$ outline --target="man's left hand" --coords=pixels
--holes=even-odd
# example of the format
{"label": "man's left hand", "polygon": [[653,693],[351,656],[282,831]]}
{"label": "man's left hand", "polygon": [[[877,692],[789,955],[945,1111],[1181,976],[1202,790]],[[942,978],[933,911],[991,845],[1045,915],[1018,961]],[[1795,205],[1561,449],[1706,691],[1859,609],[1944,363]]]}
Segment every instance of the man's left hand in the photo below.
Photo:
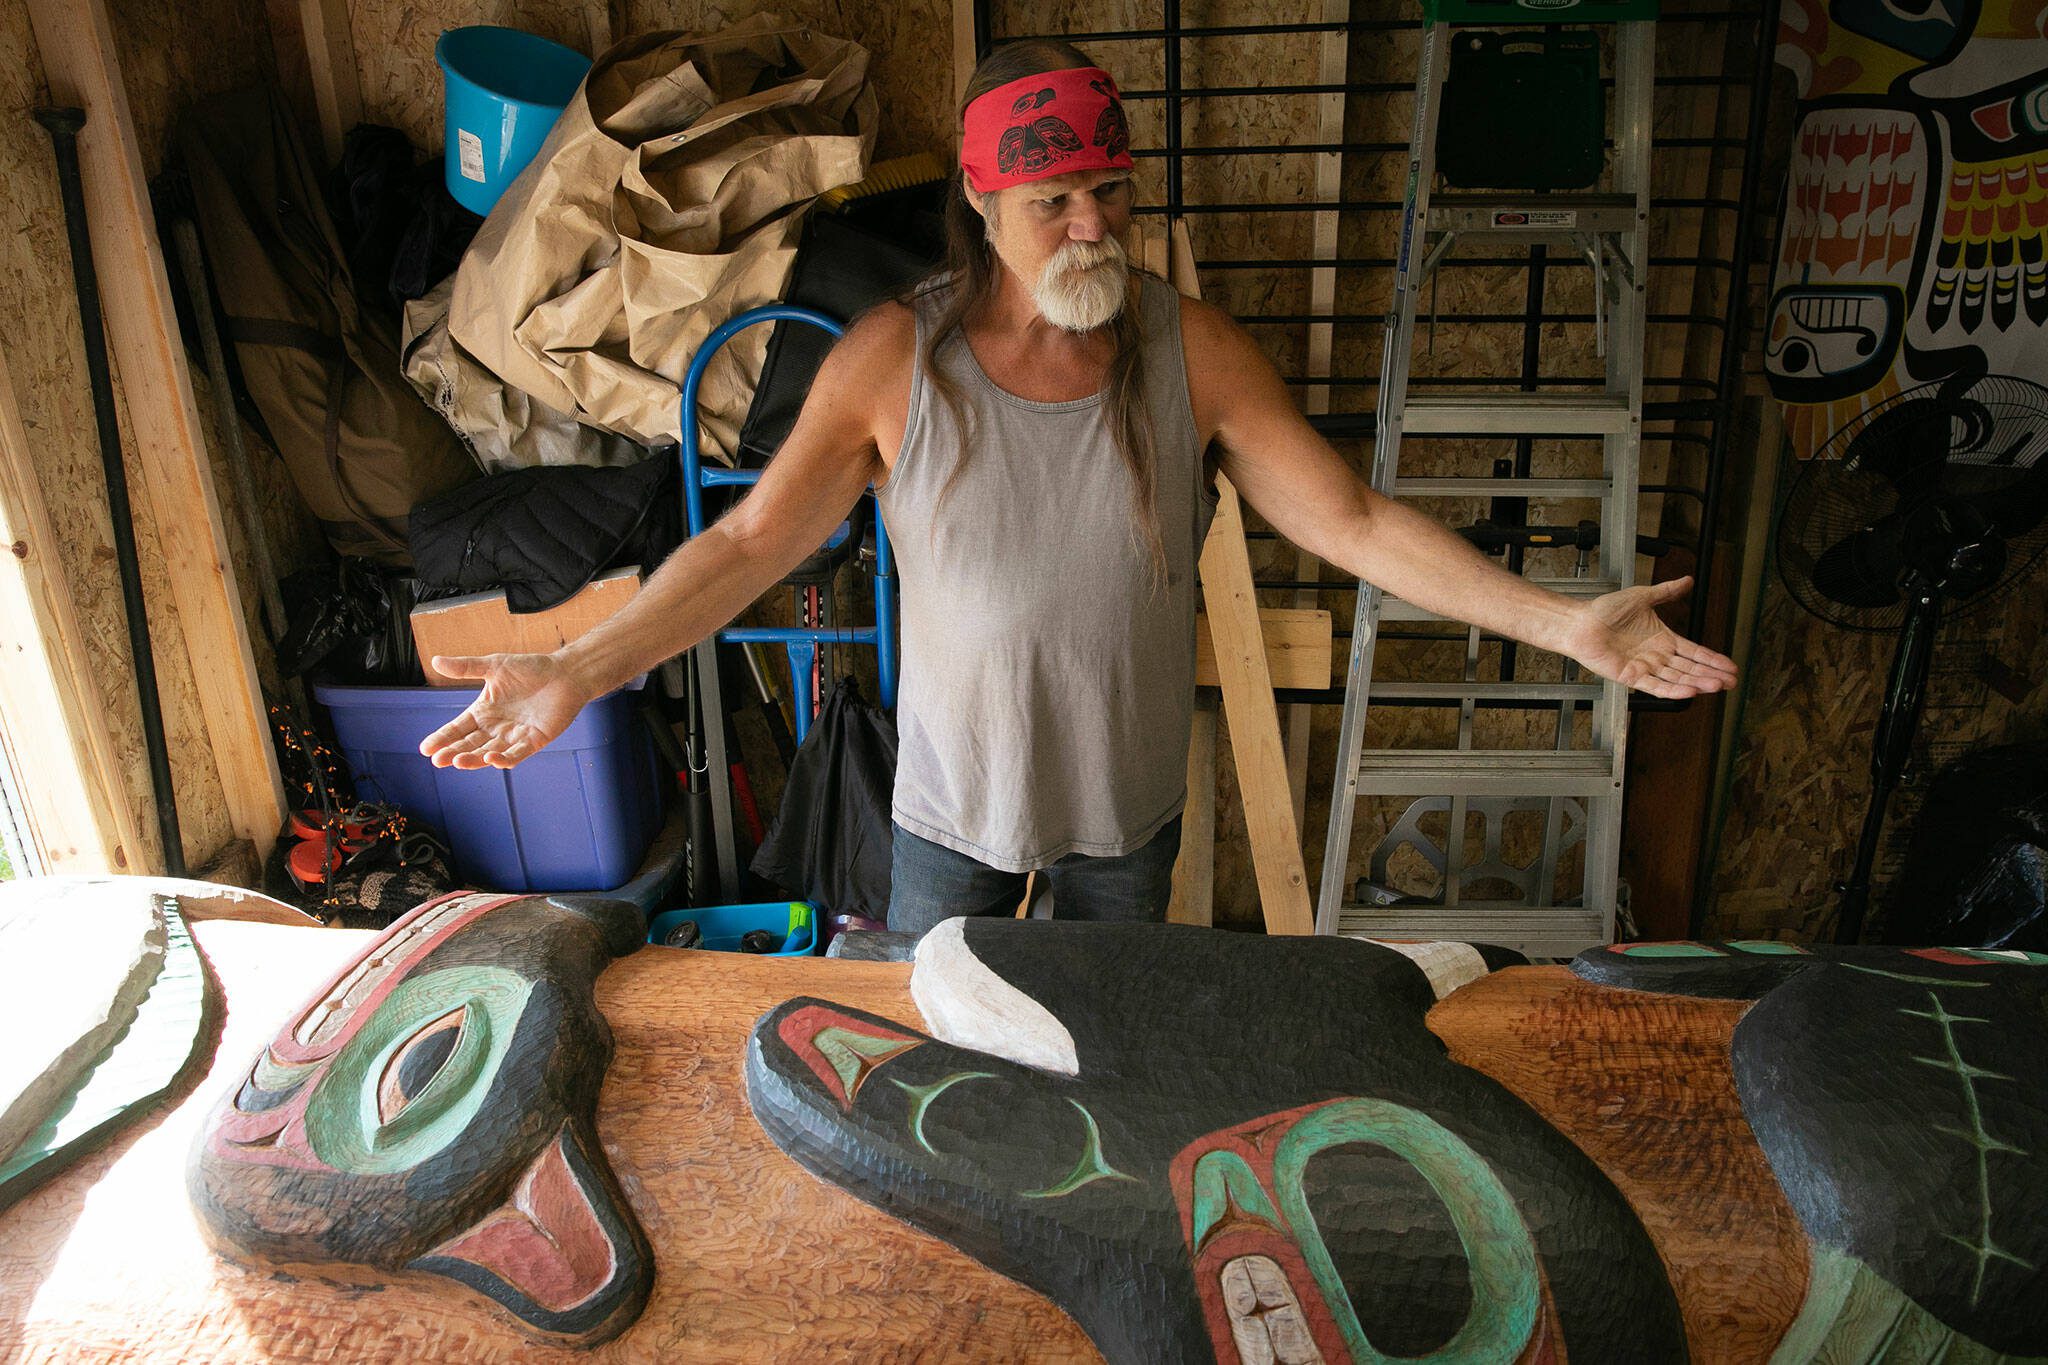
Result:
{"label": "man's left hand", "polygon": [[1598,675],[1662,698],[1681,699],[1731,688],[1737,679],[1735,665],[1727,656],[1681,637],[1657,616],[1656,607],[1685,597],[1693,582],[1689,576],[1662,583],[1616,591],[1584,602],[1558,649]]}

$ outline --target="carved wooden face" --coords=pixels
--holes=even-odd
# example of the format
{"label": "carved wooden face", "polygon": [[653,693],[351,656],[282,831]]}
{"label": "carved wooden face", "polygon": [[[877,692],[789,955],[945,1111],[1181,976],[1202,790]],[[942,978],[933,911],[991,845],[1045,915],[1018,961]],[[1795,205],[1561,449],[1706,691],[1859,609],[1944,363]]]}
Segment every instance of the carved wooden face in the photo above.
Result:
{"label": "carved wooden face", "polygon": [[217,1109],[195,1152],[189,1186],[209,1232],[221,1250],[270,1260],[424,1271],[450,1277],[493,1298],[535,1333],[584,1343],[614,1335],[637,1315],[651,1286],[652,1254],[596,1143],[592,1116],[612,1042],[592,997],[602,967],[639,942],[638,910],[612,901],[460,894],[422,906],[396,923],[285,1028],[257,1059],[243,1085]]}

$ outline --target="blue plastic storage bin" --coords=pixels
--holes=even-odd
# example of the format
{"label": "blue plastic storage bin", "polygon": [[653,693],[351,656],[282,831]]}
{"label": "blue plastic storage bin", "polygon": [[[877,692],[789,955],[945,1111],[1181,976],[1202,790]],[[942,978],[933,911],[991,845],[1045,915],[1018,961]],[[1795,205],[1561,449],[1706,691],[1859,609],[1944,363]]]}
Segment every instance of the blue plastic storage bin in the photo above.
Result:
{"label": "blue plastic storage bin", "polygon": [[742,935],[753,929],[765,929],[782,937],[782,943],[769,955],[794,956],[814,953],[817,943],[817,918],[812,906],[803,902],[773,902],[667,911],[654,917],[649,926],[649,942],[659,945],[680,921],[696,920],[703,936],[697,946],[701,949],[737,952]]}
{"label": "blue plastic storage bin", "polygon": [[444,179],[449,192],[464,207],[486,216],[504,190],[533,159],[592,64],[588,57],[536,35],[498,26],[469,26],[444,31],[436,43],[435,58],[444,74]]}
{"label": "blue plastic storage bin", "polygon": [[663,791],[659,769],[632,691],[614,692],[590,704],[554,743],[510,769],[435,768],[417,749],[425,736],[461,713],[478,694],[473,688],[318,686],[313,696],[330,711],[338,743],[354,774],[359,797],[394,803],[409,816],[447,835],[458,877],[479,887],[508,891],[589,891],[616,888],[633,878],[661,823]]}

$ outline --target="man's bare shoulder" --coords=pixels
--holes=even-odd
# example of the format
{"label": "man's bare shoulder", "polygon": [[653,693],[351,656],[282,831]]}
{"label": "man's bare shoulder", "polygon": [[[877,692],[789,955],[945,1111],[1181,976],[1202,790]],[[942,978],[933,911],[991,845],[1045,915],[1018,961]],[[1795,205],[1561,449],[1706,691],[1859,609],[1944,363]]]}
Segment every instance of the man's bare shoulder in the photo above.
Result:
{"label": "man's bare shoulder", "polygon": [[1182,341],[1191,402],[1204,440],[1214,435],[1230,411],[1274,402],[1276,393],[1284,401],[1285,395],[1269,360],[1243,328],[1223,310],[1205,301],[1183,295],[1180,302]]}
{"label": "man's bare shoulder", "polygon": [[1227,312],[1203,300],[1183,295],[1180,299],[1180,317],[1183,345],[1192,378],[1197,369],[1217,371],[1227,375],[1250,361],[1263,362],[1264,357],[1248,334]]}
{"label": "man's bare shoulder", "polygon": [[898,376],[907,378],[916,347],[916,325],[914,311],[902,301],[890,300],[871,307],[857,318],[832,352],[851,377],[879,383]]}

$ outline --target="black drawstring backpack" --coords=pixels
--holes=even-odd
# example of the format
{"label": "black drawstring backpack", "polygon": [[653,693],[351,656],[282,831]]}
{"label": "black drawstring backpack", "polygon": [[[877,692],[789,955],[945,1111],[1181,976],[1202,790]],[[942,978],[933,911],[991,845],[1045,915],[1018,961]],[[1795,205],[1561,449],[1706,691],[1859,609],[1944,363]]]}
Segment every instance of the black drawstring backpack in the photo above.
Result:
{"label": "black drawstring backpack", "polygon": [[845,912],[885,920],[889,902],[892,837],[891,808],[897,756],[897,731],[893,716],[865,701],[854,678],[839,679],[795,755],[780,805],[750,866],[753,872],[812,905],[824,919]]}

